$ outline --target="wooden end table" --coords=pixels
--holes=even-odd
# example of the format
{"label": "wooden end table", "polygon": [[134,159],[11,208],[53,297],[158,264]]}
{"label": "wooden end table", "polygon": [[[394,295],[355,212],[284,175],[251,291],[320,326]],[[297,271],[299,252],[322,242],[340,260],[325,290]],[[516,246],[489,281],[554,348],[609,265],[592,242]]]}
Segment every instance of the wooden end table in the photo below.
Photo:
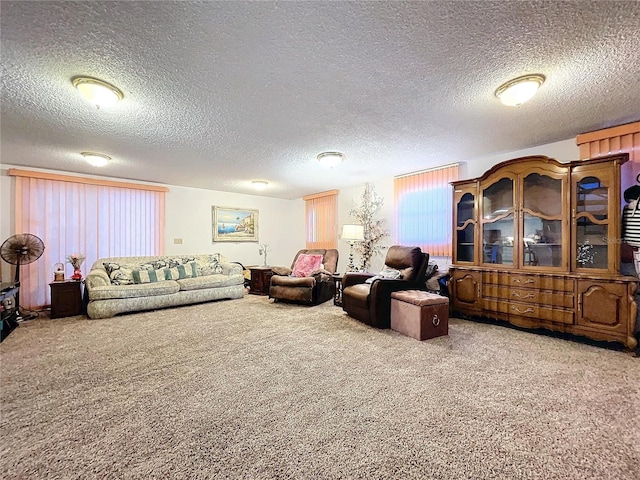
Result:
{"label": "wooden end table", "polygon": [[335,284],[334,305],[337,306],[342,306],[342,286],[343,274],[336,273],[332,275]]}
{"label": "wooden end table", "polygon": [[246,267],[250,269],[251,277],[250,288],[249,293],[259,295],[268,295],[269,293],[270,281],[273,274],[271,267],[257,266],[253,267]]}
{"label": "wooden end table", "polygon": [[51,310],[50,319],[79,315],[82,315],[82,288],[83,282],[76,280],[65,280],[61,281],[55,281],[50,283],[51,291]]}

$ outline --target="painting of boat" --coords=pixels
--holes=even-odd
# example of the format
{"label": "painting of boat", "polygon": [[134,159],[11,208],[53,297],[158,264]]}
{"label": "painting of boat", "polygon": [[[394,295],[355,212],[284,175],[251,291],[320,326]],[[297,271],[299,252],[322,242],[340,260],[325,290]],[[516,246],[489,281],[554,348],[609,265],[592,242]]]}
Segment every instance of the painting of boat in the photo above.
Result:
{"label": "painting of boat", "polygon": [[213,242],[242,242],[247,241],[254,242],[258,242],[258,210],[227,207],[212,206]]}

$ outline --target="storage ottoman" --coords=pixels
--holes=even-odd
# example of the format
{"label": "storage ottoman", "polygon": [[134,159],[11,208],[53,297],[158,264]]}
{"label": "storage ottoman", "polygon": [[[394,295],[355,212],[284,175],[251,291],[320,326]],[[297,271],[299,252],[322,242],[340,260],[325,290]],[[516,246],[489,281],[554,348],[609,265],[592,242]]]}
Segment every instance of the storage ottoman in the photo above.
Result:
{"label": "storage ottoman", "polygon": [[419,340],[424,340],[448,334],[449,298],[419,290],[396,291],[391,294],[391,329]]}

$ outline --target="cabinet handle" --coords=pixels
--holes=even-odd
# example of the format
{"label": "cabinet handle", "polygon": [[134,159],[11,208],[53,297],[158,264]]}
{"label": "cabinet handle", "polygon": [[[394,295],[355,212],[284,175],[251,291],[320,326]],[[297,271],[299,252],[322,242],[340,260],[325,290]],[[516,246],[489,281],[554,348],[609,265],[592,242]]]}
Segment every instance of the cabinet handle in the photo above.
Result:
{"label": "cabinet handle", "polygon": [[512,310],[513,310],[519,313],[524,314],[530,313],[534,313],[536,311],[532,308],[527,308],[526,310],[522,311],[517,307],[516,306],[512,306]]}
{"label": "cabinet handle", "polygon": [[434,315],[432,319],[432,323],[435,327],[439,326],[440,322],[440,320],[437,314],[435,315]]}
{"label": "cabinet handle", "polygon": [[531,293],[525,294],[527,295],[522,296],[516,292],[512,292],[512,296],[515,297],[523,299],[534,298],[535,296],[535,295]]}
{"label": "cabinet handle", "polygon": [[526,284],[531,284],[536,282],[532,279],[527,279],[527,280],[523,282],[520,278],[513,278],[513,283]]}

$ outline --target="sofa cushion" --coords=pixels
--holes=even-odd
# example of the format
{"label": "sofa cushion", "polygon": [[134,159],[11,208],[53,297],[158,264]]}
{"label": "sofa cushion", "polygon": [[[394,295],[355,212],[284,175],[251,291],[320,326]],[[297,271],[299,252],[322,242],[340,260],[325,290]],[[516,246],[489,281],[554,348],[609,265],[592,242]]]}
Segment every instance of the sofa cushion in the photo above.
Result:
{"label": "sofa cushion", "polygon": [[350,301],[352,305],[360,309],[367,310],[369,309],[369,296],[371,289],[371,285],[366,283],[360,283],[362,284],[357,284],[346,287],[343,291],[343,299],[346,293],[349,297]]}
{"label": "sofa cushion", "polygon": [[293,270],[293,276],[298,277],[305,277],[309,276],[312,272],[319,269],[322,264],[323,259],[323,255],[304,254],[300,254],[296,260]]}
{"label": "sofa cushion", "polygon": [[179,279],[177,282],[181,290],[187,291],[190,290],[194,290],[205,289],[213,287],[221,287],[237,285],[244,285],[244,277],[242,273],[236,273],[238,274],[226,275],[218,274],[202,276],[191,278]]}
{"label": "sofa cushion", "polygon": [[413,267],[419,268],[422,262],[423,254],[420,247],[409,247],[394,245],[389,248],[385,261],[385,266],[399,270],[402,274],[402,279],[410,282],[414,282],[414,276],[416,273]]}
{"label": "sofa cushion", "polygon": [[316,284],[316,279],[314,276],[302,277],[302,278],[290,276],[285,276],[275,275],[271,277],[271,286],[296,287],[304,287],[313,288]]}
{"label": "sofa cushion", "polygon": [[180,290],[180,286],[174,281],[163,281],[161,282],[132,285],[126,288],[122,288],[118,285],[100,286],[88,290],[90,301],[98,300],[119,299],[167,295],[175,293]]}

